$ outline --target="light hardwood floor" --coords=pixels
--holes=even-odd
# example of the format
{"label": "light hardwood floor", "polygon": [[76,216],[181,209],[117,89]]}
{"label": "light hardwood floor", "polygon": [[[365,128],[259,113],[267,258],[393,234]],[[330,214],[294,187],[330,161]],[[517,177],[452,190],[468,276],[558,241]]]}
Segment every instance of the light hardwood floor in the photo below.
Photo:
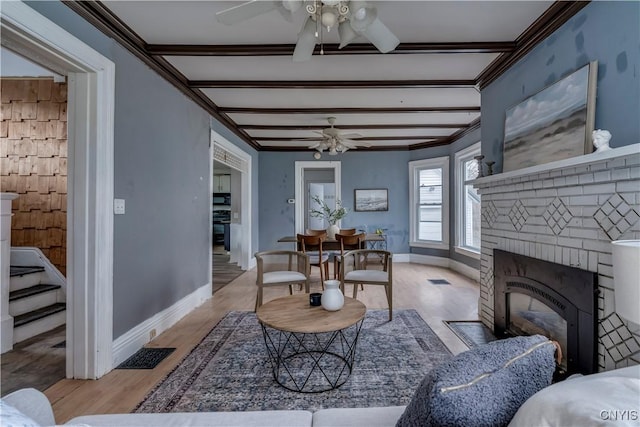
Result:
{"label": "light hardwood floor", "polygon": [[[62,380],[45,391],[53,406],[57,423],[63,423],[76,416],[87,414],[112,413],[129,413],[141,401],[150,390],[172,370],[227,312],[235,310],[253,311],[256,293],[255,282],[255,269],[245,273],[216,293],[213,297],[149,343],[148,347],[176,347],[175,351],[154,370],[114,370],[98,380]],[[479,288],[477,283],[449,269],[406,263],[394,263],[393,303],[395,309],[415,309],[455,355],[468,348],[444,325],[444,320],[478,320],[477,307]],[[358,298],[370,309],[385,309],[387,305],[383,286],[369,286],[358,292]],[[288,293],[288,287],[264,289],[264,302]],[[311,292],[320,290],[318,270],[313,268],[314,280]],[[447,279],[452,285],[431,285],[427,279]],[[346,295],[351,296],[352,288],[347,286]]]}

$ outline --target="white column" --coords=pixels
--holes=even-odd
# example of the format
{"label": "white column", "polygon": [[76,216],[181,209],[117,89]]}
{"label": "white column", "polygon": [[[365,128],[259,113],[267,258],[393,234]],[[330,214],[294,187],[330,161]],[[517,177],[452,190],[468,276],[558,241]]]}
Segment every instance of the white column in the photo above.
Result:
{"label": "white column", "polygon": [[0,286],[1,290],[0,297],[0,353],[4,353],[12,349],[13,345],[13,317],[9,315],[10,268],[11,228],[11,218],[13,214],[11,213],[12,201],[18,197],[18,194],[12,193],[0,193]]}

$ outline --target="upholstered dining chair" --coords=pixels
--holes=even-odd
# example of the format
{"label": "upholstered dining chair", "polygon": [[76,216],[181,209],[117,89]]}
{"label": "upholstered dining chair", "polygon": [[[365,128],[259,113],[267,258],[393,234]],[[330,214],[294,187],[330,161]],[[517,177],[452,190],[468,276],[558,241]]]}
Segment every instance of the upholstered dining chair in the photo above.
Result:
{"label": "upholstered dining chair", "polygon": [[275,250],[271,251],[264,251],[255,253],[257,265],[257,276],[256,280],[257,290],[255,309],[256,310],[263,304],[263,287],[272,286],[288,285],[290,294],[293,294],[293,285],[303,285],[306,293],[310,292],[309,272],[310,268],[308,255],[299,251]]}
{"label": "upholstered dining chair", "polygon": [[324,290],[324,280],[328,278],[328,274],[329,254],[323,251],[323,243],[326,239],[326,235],[315,235],[297,234],[297,239],[300,251],[309,255],[309,266],[319,266],[320,272],[321,283]]}
{"label": "upholstered dining chair", "polygon": [[340,270],[341,258],[346,252],[350,250],[361,249],[365,237],[365,233],[354,234],[350,234],[336,233],[336,239],[340,245],[340,252],[335,253],[334,260],[334,279],[338,277],[338,274]]}
{"label": "upholstered dining chair", "polygon": [[353,299],[357,298],[358,284],[365,285],[380,285],[384,286],[389,308],[389,320],[392,320],[392,285],[393,281],[392,272],[392,253],[388,251],[367,249],[359,249],[346,252],[341,258],[340,274],[341,286],[344,293],[345,288],[345,284],[353,284]]}

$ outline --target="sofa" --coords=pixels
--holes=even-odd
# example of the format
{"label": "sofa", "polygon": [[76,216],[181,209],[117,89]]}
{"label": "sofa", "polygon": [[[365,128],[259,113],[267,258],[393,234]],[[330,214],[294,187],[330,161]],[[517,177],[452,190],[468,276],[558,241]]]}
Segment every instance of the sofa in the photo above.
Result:
{"label": "sofa", "polygon": [[[280,410],[233,412],[153,413],[87,415],[76,417],[67,422],[67,426],[221,426],[395,426],[400,427],[427,426],[507,426],[512,427],[591,426],[640,426],[640,365],[585,376],[575,375],[566,380],[552,384],[552,377],[555,367],[555,344],[544,337],[538,335],[496,341],[457,355],[433,369],[424,377],[407,406],[360,408],[337,408],[321,409],[314,412],[303,410]],[[48,426],[55,425],[52,407],[44,394],[34,389],[21,389],[0,399],[0,423],[3,427]]]}
{"label": "sofa", "polygon": [[[91,415],[79,416],[68,421],[65,426],[158,427],[164,426],[177,427],[199,426],[206,427],[220,426],[229,427],[304,426],[393,426],[404,411],[404,406],[374,408],[341,408],[323,409],[313,412],[302,410],[281,410],[234,412],[211,412],[147,414],[143,413]],[[5,406],[0,409],[2,416],[0,424],[4,427],[16,426],[25,427],[56,426],[51,405],[43,393],[30,387],[9,394],[2,399]],[[16,409],[27,417],[25,421],[17,417],[12,420],[6,404]]]}

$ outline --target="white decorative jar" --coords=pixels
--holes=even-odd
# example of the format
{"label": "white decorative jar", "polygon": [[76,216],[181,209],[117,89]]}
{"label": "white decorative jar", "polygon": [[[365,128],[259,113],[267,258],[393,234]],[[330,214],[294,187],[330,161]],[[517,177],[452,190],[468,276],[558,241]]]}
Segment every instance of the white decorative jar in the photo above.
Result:
{"label": "white decorative jar", "polygon": [[337,224],[331,224],[327,229],[327,238],[331,239],[335,239],[336,232],[337,233],[339,233],[340,229]]}
{"label": "white decorative jar", "polygon": [[328,311],[338,311],[343,307],[344,303],[344,297],[340,289],[340,280],[326,280],[324,283],[325,290],[324,291],[321,298],[321,304],[324,309]]}

